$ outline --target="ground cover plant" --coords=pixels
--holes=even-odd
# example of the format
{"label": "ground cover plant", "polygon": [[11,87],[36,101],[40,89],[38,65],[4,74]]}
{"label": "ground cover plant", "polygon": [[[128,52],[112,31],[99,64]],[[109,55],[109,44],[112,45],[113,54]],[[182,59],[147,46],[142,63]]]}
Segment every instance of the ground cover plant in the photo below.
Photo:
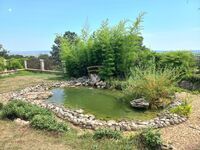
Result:
{"label": "ground cover plant", "polygon": [[115,131],[110,129],[99,129],[96,131],[95,132],[93,136],[93,140],[94,139],[96,140],[105,138],[108,139],[121,139],[122,137],[121,133],[119,131]]}
{"label": "ground cover plant", "polygon": [[1,111],[1,118],[3,119],[7,118],[12,120],[18,118],[30,121],[30,125],[34,128],[39,129],[43,129],[49,131],[63,132],[68,131],[68,127],[66,124],[62,123],[58,123],[53,115],[49,110],[41,108],[35,105],[29,104],[25,102],[15,100],[10,102],[7,105],[3,106],[2,110]]}
{"label": "ground cover plant", "polygon": [[170,111],[173,113],[175,113],[181,116],[184,116],[189,117],[190,113],[191,115],[192,107],[189,101],[187,100],[183,100],[183,103],[180,105],[176,107],[171,109]]}
{"label": "ground cover plant", "polygon": [[12,120],[16,118],[20,118],[26,120],[31,120],[34,116],[39,114],[41,115],[45,115],[52,116],[52,113],[49,111],[45,109],[39,107],[35,105],[29,104],[25,102],[16,100],[9,102],[8,104],[3,107],[2,112],[2,118],[7,118]]}
{"label": "ground cover plant", "polygon": [[160,150],[161,148],[161,146],[163,142],[161,138],[161,134],[160,134],[159,130],[154,130],[150,128],[146,129],[145,129],[138,134],[138,139],[139,143],[137,144],[143,144],[139,146],[146,148],[144,149],[153,150]]}
{"label": "ground cover plant", "polygon": [[30,123],[32,127],[36,128],[37,129],[41,129],[49,131],[54,131],[63,132],[68,131],[68,126],[64,123],[59,123],[51,116],[47,115],[43,115],[39,114],[41,115],[36,115],[32,118]]}

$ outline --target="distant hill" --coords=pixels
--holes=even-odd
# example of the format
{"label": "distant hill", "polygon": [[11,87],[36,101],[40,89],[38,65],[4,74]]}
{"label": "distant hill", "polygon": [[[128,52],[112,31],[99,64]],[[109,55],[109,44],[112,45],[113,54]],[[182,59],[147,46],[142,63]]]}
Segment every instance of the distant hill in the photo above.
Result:
{"label": "distant hill", "polygon": [[43,50],[39,51],[10,51],[10,54],[20,55],[27,56],[39,56],[41,54],[46,54],[50,55],[50,50]]}
{"label": "distant hill", "polygon": [[[168,50],[153,50],[156,52],[165,52],[170,51]],[[200,53],[200,50],[191,50],[193,54],[194,53],[197,54],[195,53]],[[172,51],[173,51],[175,50],[170,50]]]}

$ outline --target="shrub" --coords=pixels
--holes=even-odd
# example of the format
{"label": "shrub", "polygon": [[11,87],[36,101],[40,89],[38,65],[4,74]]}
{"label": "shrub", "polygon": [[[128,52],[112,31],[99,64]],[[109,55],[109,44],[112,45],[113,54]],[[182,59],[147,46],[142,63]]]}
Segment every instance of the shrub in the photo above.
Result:
{"label": "shrub", "polygon": [[163,68],[163,67],[170,66],[174,68],[179,68],[181,71],[183,77],[188,76],[192,74],[195,70],[197,66],[196,67],[195,56],[191,53],[193,52],[185,51],[172,51],[170,52],[165,52],[157,54],[157,62],[159,66]]}
{"label": "shrub", "polygon": [[155,150],[160,149],[160,148],[162,144],[162,142],[161,135],[158,130],[154,130],[150,128],[143,130],[139,135],[139,140],[143,146],[144,147],[150,150]]}
{"label": "shrub", "polygon": [[66,124],[62,123],[57,123],[57,122],[50,111],[39,107],[38,106],[26,103],[27,102],[20,101],[14,100],[16,101],[12,101],[6,105],[5,105],[1,111],[0,117],[2,118],[6,118],[11,119],[20,118],[24,120],[28,120],[31,122],[31,126],[37,129],[43,129],[48,131],[52,131],[63,132],[68,130],[68,128]]}
{"label": "shrub", "polygon": [[37,129],[40,129],[50,131],[54,131],[63,132],[68,131],[68,126],[66,124],[62,123],[58,123],[52,116],[44,115],[35,115],[31,121],[31,126]]}
{"label": "shrub", "polygon": [[13,101],[12,101],[3,107],[2,112],[2,117],[5,118],[11,119],[20,118],[26,120],[31,120],[34,116],[39,114],[41,115],[45,115],[52,116],[52,113],[49,111],[45,109],[39,107],[35,105],[29,104],[28,103],[21,101],[15,100]]}
{"label": "shrub", "polygon": [[100,139],[104,138],[109,139],[121,139],[122,137],[120,132],[119,131],[115,131],[108,129],[99,129],[96,131],[95,132],[93,136],[93,139],[97,140]]}
{"label": "shrub", "polygon": [[23,67],[23,65],[21,63],[19,59],[11,58],[9,61],[8,65],[8,69],[22,69]]}
{"label": "shrub", "polygon": [[161,106],[167,105],[170,101],[170,97],[174,94],[174,90],[176,83],[177,76],[179,76],[179,72],[177,70],[168,68],[160,69],[156,69],[155,65],[153,63],[152,65],[146,68],[141,69],[143,68],[136,67],[132,69],[132,73],[128,81],[127,85],[123,90],[128,100],[131,100],[135,98],[140,98],[142,97],[146,99],[150,104],[150,108],[157,108]]}
{"label": "shrub", "polygon": [[180,105],[176,107],[171,109],[170,111],[173,113],[175,113],[179,115],[188,117],[192,110],[192,108],[190,104],[189,105],[187,101],[186,101]]}
{"label": "shrub", "polygon": [[4,62],[4,58],[0,57],[0,71],[3,71],[5,68]]}

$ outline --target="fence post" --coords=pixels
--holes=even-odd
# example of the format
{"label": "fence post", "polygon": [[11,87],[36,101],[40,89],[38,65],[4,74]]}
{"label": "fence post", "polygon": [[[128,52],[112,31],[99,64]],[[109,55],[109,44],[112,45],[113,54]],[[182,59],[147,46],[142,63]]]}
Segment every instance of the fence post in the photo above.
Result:
{"label": "fence post", "polygon": [[44,65],[44,60],[42,59],[40,59],[40,67],[41,71],[44,71],[45,70]]}
{"label": "fence post", "polygon": [[7,61],[8,60],[4,59],[4,65],[5,67],[4,72],[7,72]]}
{"label": "fence post", "polygon": [[24,60],[24,66],[25,70],[28,69],[27,64],[27,60]]}

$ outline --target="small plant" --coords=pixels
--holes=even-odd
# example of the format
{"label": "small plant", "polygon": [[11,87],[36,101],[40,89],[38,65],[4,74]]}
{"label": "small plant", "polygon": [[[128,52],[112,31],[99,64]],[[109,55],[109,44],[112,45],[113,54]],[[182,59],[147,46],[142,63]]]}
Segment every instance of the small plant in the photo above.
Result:
{"label": "small plant", "polygon": [[177,114],[181,116],[186,116],[187,118],[190,114],[192,110],[192,106],[189,104],[187,100],[185,100],[184,103],[183,103],[180,105],[176,107],[171,109],[170,111],[173,113]]}
{"label": "small plant", "polygon": [[13,120],[11,119],[19,118],[24,120],[28,120],[31,122],[31,126],[37,129],[43,129],[49,131],[64,132],[68,130],[68,128],[66,124],[62,123],[58,123],[55,119],[50,111],[39,107],[38,106],[26,103],[27,102],[20,101],[14,100],[16,101],[13,101],[4,106],[2,110],[1,111],[0,117],[3,119],[5,118],[9,119]]}
{"label": "small plant", "polygon": [[31,120],[34,116],[39,114],[42,115],[47,115],[52,116],[52,113],[48,110],[41,108],[35,105],[29,104],[25,102],[16,100],[12,101],[3,107],[2,112],[2,117],[5,118],[11,119],[11,120],[16,118],[20,118],[26,120]]}
{"label": "small plant", "polygon": [[62,123],[59,123],[55,120],[56,119],[52,117],[47,115],[35,115],[31,121],[31,123],[30,123],[33,128],[45,130],[50,131],[54,131],[63,132],[68,131],[68,126],[66,124]]}
{"label": "small plant", "polygon": [[96,140],[105,138],[108,139],[121,139],[122,137],[120,132],[119,131],[115,131],[108,129],[99,129],[96,131],[95,132],[93,136],[93,140],[94,139]]}
{"label": "small plant", "polygon": [[141,143],[143,146],[144,147],[150,150],[155,150],[160,149],[160,148],[162,144],[161,134],[160,134],[158,130],[154,130],[150,128],[143,130],[139,135],[139,139]]}

